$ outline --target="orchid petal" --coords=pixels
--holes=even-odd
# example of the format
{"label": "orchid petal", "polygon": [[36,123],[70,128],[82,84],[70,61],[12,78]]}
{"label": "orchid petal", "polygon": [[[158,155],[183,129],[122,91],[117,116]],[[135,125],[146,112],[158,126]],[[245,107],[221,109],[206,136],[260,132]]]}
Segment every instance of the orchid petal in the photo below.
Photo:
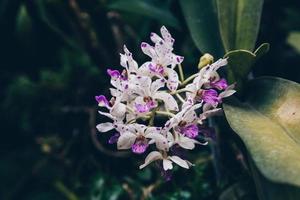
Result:
{"label": "orchid petal", "polygon": [[95,127],[97,128],[99,132],[107,132],[113,129],[114,129],[114,127],[113,123],[107,122],[99,124]]}
{"label": "orchid petal", "polygon": [[125,132],[121,134],[118,140],[117,144],[117,148],[120,149],[130,149],[131,147],[134,143],[137,136],[133,133],[129,132]]}
{"label": "orchid petal", "polygon": [[144,168],[146,166],[152,162],[156,160],[163,159],[162,154],[160,152],[156,151],[152,151],[152,152],[148,154],[148,155],[145,159],[145,163],[139,166],[140,169]]}
{"label": "orchid petal", "polygon": [[184,168],[189,169],[189,167],[188,163],[184,160],[177,156],[171,156],[168,158],[178,165]]}
{"label": "orchid petal", "polygon": [[176,101],[173,96],[165,92],[157,92],[154,96],[153,98],[162,100],[164,102],[166,109],[171,110],[177,111],[179,110],[178,105]]}
{"label": "orchid petal", "polygon": [[165,171],[173,169],[173,166],[171,161],[166,159],[163,159],[163,168]]}

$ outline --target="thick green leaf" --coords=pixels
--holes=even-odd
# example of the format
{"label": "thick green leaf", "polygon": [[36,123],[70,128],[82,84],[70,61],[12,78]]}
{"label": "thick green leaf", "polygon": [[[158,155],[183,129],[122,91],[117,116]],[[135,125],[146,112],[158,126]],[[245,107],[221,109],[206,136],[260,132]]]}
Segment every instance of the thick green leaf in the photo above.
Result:
{"label": "thick green leaf", "polygon": [[291,200],[300,199],[300,190],[298,187],[280,183],[276,183],[271,181],[267,179],[262,175],[254,164],[252,159],[249,159],[250,168],[252,173],[252,176],[254,180],[257,194],[260,200],[283,200],[281,199],[287,200]]}
{"label": "thick green leaf", "polygon": [[169,9],[165,8],[165,9],[161,6],[156,6],[147,1],[135,0],[125,0],[127,1],[122,0],[118,0],[108,5],[108,8],[132,13],[148,17],[154,19],[155,19],[166,25],[171,26],[176,28],[180,28],[178,20],[172,14]]}
{"label": "thick green leaf", "polygon": [[227,54],[223,57],[228,58],[228,78],[230,82],[239,81],[246,78],[248,73],[250,72],[252,66],[256,59],[256,55],[249,51],[245,50],[235,50],[227,53]]}
{"label": "thick green leaf", "polygon": [[218,17],[221,36],[226,52],[237,49],[244,49],[252,51],[254,49],[259,28],[263,2],[263,0],[216,0],[217,4],[218,12]]}
{"label": "thick green leaf", "polygon": [[224,55],[224,51],[221,40],[219,32],[217,17],[216,9],[214,1],[210,0],[180,0],[181,7],[186,21],[192,37],[198,49],[203,53],[210,53],[215,57],[219,57]]}
{"label": "thick green leaf", "polygon": [[241,138],[244,142],[256,165],[263,175],[274,182],[286,183],[300,187],[300,158],[299,160],[300,151],[300,85],[294,82],[279,78],[271,77],[266,77],[253,80],[249,85],[246,98],[246,102],[242,103],[234,99],[229,103],[224,104],[224,111],[227,119],[231,127]]}
{"label": "thick green leaf", "polygon": [[233,82],[237,81],[240,85],[245,80],[246,80],[247,76],[251,70],[254,63],[261,57],[266,53],[269,51],[269,45],[268,43],[264,43],[258,47],[253,53],[247,50],[234,50],[227,53],[224,57],[224,58],[228,58],[228,78],[230,82]]}
{"label": "thick green leaf", "polygon": [[296,31],[295,32],[291,32],[288,37],[287,41],[289,45],[290,45],[294,48],[300,53],[300,32]]}
{"label": "thick green leaf", "polygon": [[269,43],[264,43],[260,45],[254,52],[254,53],[256,56],[256,60],[257,60],[269,51],[270,47]]}

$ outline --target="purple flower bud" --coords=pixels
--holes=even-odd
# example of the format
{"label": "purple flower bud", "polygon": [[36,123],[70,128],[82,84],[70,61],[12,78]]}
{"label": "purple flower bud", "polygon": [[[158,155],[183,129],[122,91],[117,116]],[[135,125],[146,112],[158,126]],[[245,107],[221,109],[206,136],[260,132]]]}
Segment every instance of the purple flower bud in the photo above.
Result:
{"label": "purple flower bud", "polygon": [[181,129],[181,133],[190,138],[194,138],[198,136],[198,126],[195,124],[191,124],[187,125],[182,128]]}
{"label": "purple flower bud", "polygon": [[109,102],[108,101],[104,95],[98,95],[100,96],[95,96],[96,101],[97,101],[99,106],[102,107],[108,107],[109,106]]}
{"label": "purple flower bud", "polygon": [[220,90],[224,90],[228,87],[228,83],[227,83],[226,79],[223,78],[217,81],[213,82],[210,83],[211,86]]}
{"label": "purple flower bud", "polygon": [[108,143],[111,144],[117,143],[118,140],[120,136],[120,133],[118,132],[116,133],[109,138]]}
{"label": "purple flower bud", "polygon": [[107,69],[107,73],[113,78],[117,78],[116,79],[120,77],[121,74],[120,73],[118,70],[115,70]]}

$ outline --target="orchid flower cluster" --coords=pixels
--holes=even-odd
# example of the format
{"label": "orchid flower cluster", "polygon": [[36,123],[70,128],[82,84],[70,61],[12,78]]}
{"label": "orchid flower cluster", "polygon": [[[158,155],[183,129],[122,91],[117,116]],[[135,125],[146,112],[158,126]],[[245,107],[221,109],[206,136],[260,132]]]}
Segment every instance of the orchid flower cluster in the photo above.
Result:
{"label": "orchid flower cluster", "polygon": [[[141,51],[152,59],[139,66],[133,58],[132,54],[124,45],[124,54],[120,54],[120,64],[123,68],[123,70],[108,69],[107,72],[111,79],[111,85],[110,92],[112,97],[108,100],[105,96],[101,95],[95,97],[98,104],[101,109],[98,113],[110,119],[110,122],[101,123],[97,125],[97,129],[101,132],[116,131],[109,139],[110,144],[117,143],[117,149],[122,150],[131,149],[132,153],[139,154],[147,153],[144,164],[140,165],[140,170],[155,160],[164,172],[172,169],[174,163],[184,168],[190,168],[193,164],[180,154],[180,150],[190,150],[194,149],[196,145],[206,145],[208,140],[205,133],[205,120],[221,111],[220,104],[223,98],[227,97],[235,93],[233,85],[229,86],[224,78],[220,78],[217,70],[228,63],[226,59],[220,59],[214,63],[209,63],[201,68],[199,72],[184,80],[181,64],[184,58],[173,53],[174,40],[168,30],[163,26],[160,31],[161,36],[155,33],[151,33],[150,38],[154,44],[153,46],[145,42],[141,42]],[[179,74],[174,70],[178,66]]]}

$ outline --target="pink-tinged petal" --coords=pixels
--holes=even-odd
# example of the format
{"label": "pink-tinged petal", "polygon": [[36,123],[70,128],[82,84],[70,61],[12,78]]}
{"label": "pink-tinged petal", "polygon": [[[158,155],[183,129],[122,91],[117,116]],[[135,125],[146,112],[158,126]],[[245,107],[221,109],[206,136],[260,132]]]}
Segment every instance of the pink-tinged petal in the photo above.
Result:
{"label": "pink-tinged petal", "polygon": [[139,166],[140,169],[144,168],[146,166],[152,162],[160,159],[164,159],[163,158],[161,153],[157,151],[152,151],[154,152],[149,153],[147,157],[145,159],[145,163]]}
{"label": "pink-tinged petal", "polygon": [[103,95],[98,95],[100,96],[95,96],[96,101],[98,102],[98,106],[103,107],[109,107],[109,103],[105,96]]}
{"label": "pink-tinged petal", "polygon": [[172,156],[168,158],[170,158],[170,160],[171,160],[178,165],[183,168],[189,169],[189,167],[188,163],[184,160],[177,156]]}
{"label": "pink-tinged petal", "polygon": [[227,83],[226,79],[223,78],[217,81],[213,82],[212,83],[211,81],[210,86],[215,88],[219,90],[224,90],[228,87],[228,83]]}
{"label": "pink-tinged petal", "polygon": [[162,134],[154,132],[151,132],[146,135],[147,138],[152,139],[154,140],[157,148],[161,150],[168,151],[169,147],[168,145],[168,141],[167,138],[162,135]]}
{"label": "pink-tinged petal", "polygon": [[117,79],[120,78],[121,75],[119,71],[117,70],[115,70],[107,69],[107,73],[111,76],[111,78]]}
{"label": "pink-tinged petal", "polygon": [[222,92],[221,92],[219,96],[220,98],[224,98],[228,97],[232,95],[237,91],[233,90],[226,90]]}
{"label": "pink-tinged petal", "polygon": [[109,113],[105,112],[98,111],[99,114],[107,117],[113,120],[117,119]]}
{"label": "pink-tinged petal", "polygon": [[97,125],[96,127],[99,132],[107,132],[113,129],[114,129],[114,127],[113,123],[107,122],[106,123],[102,123]]}
{"label": "pink-tinged petal", "polygon": [[117,132],[115,134],[110,137],[108,143],[111,144],[117,143],[118,139],[119,141],[120,134],[121,133]]}
{"label": "pink-tinged petal", "polygon": [[136,72],[138,68],[138,66],[137,62],[133,59],[132,54],[127,48],[124,44],[124,51],[127,58],[128,66],[128,70],[131,72]]}
{"label": "pink-tinged petal", "polygon": [[162,79],[158,79],[153,82],[152,81],[151,88],[151,94],[156,93],[160,88],[164,87],[166,82],[165,79],[161,78]]}
{"label": "pink-tinged petal", "polygon": [[220,115],[222,113],[222,109],[220,108],[214,108],[216,109],[209,110],[209,109],[205,111],[204,110],[202,114],[200,114],[199,119],[200,123],[204,120],[208,118],[213,116]]}
{"label": "pink-tinged petal", "polygon": [[165,106],[168,110],[177,111],[179,110],[178,105],[176,101],[173,96],[165,92],[158,92],[152,97],[155,99],[159,99],[163,101]]}
{"label": "pink-tinged petal", "polygon": [[228,64],[227,58],[225,59],[221,59],[223,58],[220,59],[213,63],[209,66],[213,71],[217,71],[219,68]]}
{"label": "pink-tinged petal", "polygon": [[143,52],[143,53],[147,55],[153,59],[157,57],[156,53],[153,47],[147,43],[146,42],[142,42],[141,44],[141,48]]}
{"label": "pink-tinged petal", "polygon": [[132,145],[133,145],[135,141],[137,136],[133,133],[129,132],[125,132],[121,134],[118,140],[117,144],[117,148],[120,149],[130,149]]}
{"label": "pink-tinged petal", "polygon": [[171,161],[166,159],[163,159],[163,168],[165,171],[173,169],[173,166]]}
{"label": "pink-tinged petal", "polygon": [[161,32],[161,34],[163,38],[166,42],[170,43],[171,46],[173,44],[175,40],[174,40],[169,32],[165,26],[162,26],[160,30]]}
{"label": "pink-tinged petal", "polygon": [[118,118],[123,118],[125,116],[126,110],[126,105],[122,103],[116,102],[115,103],[113,107],[112,106],[111,112],[110,112],[112,116],[114,116]]}
{"label": "pink-tinged petal", "polygon": [[194,138],[198,136],[198,134],[199,130],[197,125],[195,124],[191,124],[187,125],[181,128],[181,133],[187,137],[190,138]]}
{"label": "pink-tinged petal", "polygon": [[151,38],[152,42],[156,43],[161,41],[163,39],[155,33],[152,32],[150,35],[150,40]]}
{"label": "pink-tinged petal", "polygon": [[137,139],[133,145],[131,147],[133,153],[140,154],[144,153],[148,147],[149,146],[147,140],[141,140]]}
{"label": "pink-tinged petal", "polygon": [[183,56],[174,55],[173,54],[172,59],[173,64],[177,65],[175,64],[181,64],[183,62],[184,58]]}
{"label": "pink-tinged petal", "polygon": [[168,89],[172,90],[170,91],[175,91],[177,89],[179,82],[179,80],[177,72],[175,70],[168,68],[166,68],[166,72],[168,77],[167,84]]}
{"label": "pink-tinged petal", "polygon": [[191,150],[195,148],[195,143],[197,143],[197,141],[187,137],[181,135],[178,142],[177,142],[179,146],[185,149]]}

